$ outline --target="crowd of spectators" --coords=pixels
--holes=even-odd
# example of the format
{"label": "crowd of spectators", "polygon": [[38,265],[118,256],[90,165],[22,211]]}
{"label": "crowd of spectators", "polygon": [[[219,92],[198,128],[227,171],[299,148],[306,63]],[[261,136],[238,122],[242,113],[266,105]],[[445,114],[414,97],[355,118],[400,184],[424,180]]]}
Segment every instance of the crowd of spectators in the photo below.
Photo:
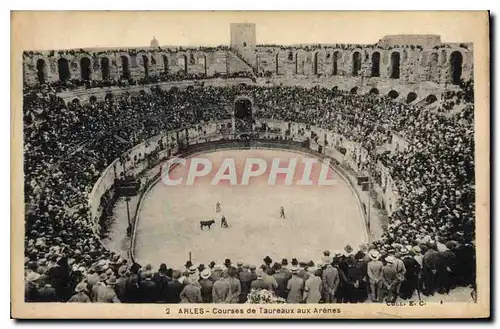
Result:
{"label": "crowd of spectators", "polygon": [[[401,103],[376,95],[358,95],[322,88],[244,86],[195,88],[182,91],[165,91],[154,87],[151,93],[122,96],[86,104],[66,104],[49,89],[25,89],[23,106],[24,128],[24,159],[26,216],[25,261],[26,301],[134,302],[244,302],[249,289],[266,289],[291,302],[361,302],[369,299],[379,302],[411,297],[415,291],[429,296],[435,292],[446,293],[457,285],[475,285],[474,217],[474,110],[470,82],[459,97],[469,105],[462,111],[449,116],[440,112]],[[102,246],[89,215],[88,200],[90,191],[104,168],[133,146],[163,132],[204,122],[231,119],[234,98],[241,94],[251,95],[255,101],[254,117],[299,122],[326,128],[367,149],[370,153],[369,163],[380,161],[388,168],[398,188],[401,203],[392,216],[382,239],[355,250],[349,245],[342,252],[324,253],[321,263],[308,260],[273,263],[266,259],[259,268],[243,263],[233,266],[229,260],[223,265],[190,265],[183,269],[172,269],[162,264],[156,273],[150,265],[130,264]],[[409,147],[399,152],[378,154],[374,148],[391,141],[392,134],[397,132],[408,141]]]}

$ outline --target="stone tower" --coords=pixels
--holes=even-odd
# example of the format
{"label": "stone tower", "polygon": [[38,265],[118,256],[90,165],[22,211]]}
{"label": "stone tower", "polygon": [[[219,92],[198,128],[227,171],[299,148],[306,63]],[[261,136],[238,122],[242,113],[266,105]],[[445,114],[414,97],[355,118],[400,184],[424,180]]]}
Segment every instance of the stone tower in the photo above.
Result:
{"label": "stone tower", "polygon": [[255,24],[251,23],[230,23],[231,44],[230,42],[231,48],[237,51],[242,52],[249,50],[254,49],[256,45],[256,28]]}

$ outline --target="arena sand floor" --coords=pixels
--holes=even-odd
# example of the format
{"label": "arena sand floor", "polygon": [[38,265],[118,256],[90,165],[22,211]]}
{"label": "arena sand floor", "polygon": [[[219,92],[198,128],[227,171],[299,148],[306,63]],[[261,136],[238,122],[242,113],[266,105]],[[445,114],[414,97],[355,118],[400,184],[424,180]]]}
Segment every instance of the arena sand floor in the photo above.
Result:
{"label": "arena sand floor", "polygon": [[[222,263],[227,257],[235,263],[239,261],[256,265],[260,264],[266,255],[279,262],[282,258],[319,261],[323,250],[340,251],[348,244],[356,248],[362,243],[367,242],[367,236],[360,207],[357,198],[346,182],[331,168],[327,177],[336,181],[334,186],[302,186],[295,184],[303,175],[302,154],[273,150],[228,150],[219,152],[207,153],[196,156],[211,160],[212,170],[207,176],[196,178],[194,186],[188,186],[184,183],[176,186],[168,186],[161,180],[149,191],[140,210],[135,249],[136,260],[143,265],[149,263],[155,267],[162,263],[182,269],[191,251],[193,264],[208,263],[213,260]],[[266,172],[259,177],[251,178],[249,185],[230,186],[226,179],[225,184],[211,185],[211,180],[225,158],[234,158],[239,184],[246,158],[263,158],[268,164]],[[293,158],[297,158],[297,169],[291,187],[284,184],[285,175],[279,175],[275,187],[268,184],[270,165],[273,158],[279,158],[282,168]],[[173,180],[183,176],[185,183],[189,164],[172,169],[170,176]],[[215,219],[215,224],[209,229],[200,230],[200,221],[205,221]],[[319,177],[320,165],[315,165],[310,176],[314,181]],[[221,229],[220,218],[223,213],[230,227]],[[286,219],[280,218],[280,206],[284,206]],[[215,204],[221,202],[221,212],[217,214]]]}

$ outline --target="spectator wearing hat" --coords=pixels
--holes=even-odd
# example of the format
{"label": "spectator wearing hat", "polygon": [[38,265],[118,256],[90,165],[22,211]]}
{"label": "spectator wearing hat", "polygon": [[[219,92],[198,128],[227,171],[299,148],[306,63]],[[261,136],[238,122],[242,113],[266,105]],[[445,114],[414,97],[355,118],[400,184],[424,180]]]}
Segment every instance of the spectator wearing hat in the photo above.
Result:
{"label": "spectator wearing hat", "polygon": [[272,263],[273,263],[272,259],[268,256],[266,256],[263,260],[265,265],[269,268],[270,268]]}
{"label": "spectator wearing hat", "polygon": [[321,300],[322,290],[323,290],[321,278],[316,275],[317,269],[315,266],[311,266],[307,269],[310,274],[308,278],[304,284],[304,291],[303,300],[307,303],[317,303]]}
{"label": "spectator wearing hat", "polygon": [[201,294],[203,302],[204,303],[212,303],[212,296],[213,282],[210,278],[211,276],[211,272],[210,268],[206,268],[201,271],[200,276],[201,277],[199,281],[201,288]]}
{"label": "spectator wearing hat", "polygon": [[282,265],[281,264],[276,262],[273,266],[275,272],[273,275],[274,278],[277,283],[276,293],[278,297],[285,298],[286,298],[286,292],[287,282],[289,278],[287,273],[282,269]]}
{"label": "spectator wearing hat", "polygon": [[457,259],[455,254],[453,250],[455,246],[452,244],[447,244],[446,250],[439,252],[443,263],[441,270],[442,271],[438,271],[437,284],[439,288],[439,293],[444,293],[448,294],[452,288],[456,287],[457,277]]}
{"label": "spectator wearing hat", "polygon": [[229,259],[225,259],[224,263],[223,265],[225,266],[224,270],[227,270],[232,264],[231,260]]}
{"label": "spectator wearing hat", "polygon": [[427,296],[429,295],[433,295],[438,288],[437,277],[442,274],[438,272],[444,268],[442,266],[443,262],[442,257],[436,249],[436,245],[433,241],[429,241],[427,244],[428,249],[425,253],[422,260],[423,265],[422,268],[423,294]]}
{"label": "spectator wearing hat", "polygon": [[156,283],[152,280],[153,276],[153,272],[149,271],[151,270],[147,270],[143,272],[142,271],[143,277],[143,281],[142,279],[139,283],[140,299],[142,303],[155,303],[157,299],[158,295],[158,292]]}
{"label": "spectator wearing hat", "polygon": [[273,275],[274,274],[274,270],[270,267],[264,265],[262,266],[263,274],[263,278],[266,283],[273,288],[271,290],[275,292],[278,287],[278,283]]}
{"label": "spectator wearing hat", "polygon": [[305,281],[306,280],[308,275],[307,268],[307,263],[302,261],[300,262],[298,262],[299,268],[298,266],[298,271],[297,275]]}
{"label": "spectator wearing hat", "polygon": [[127,296],[126,298],[127,290],[128,278],[126,274],[126,272],[127,272],[125,267],[120,266],[118,269],[118,275],[117,282],[115,286],[115,291],[120,301],[125,302],[127,301]]}
{"label": "spectator wearing hat", "polygon": [[55,290],[50,283],[47,283],[39,289],[37,295],[38,293],[38,302],[58,302],[59,300]]}
{"label": "spectator wearing hat", "polygon": [[[225,278],[221,276],[218,280],[214,282],[212,290],[212,302],[215,303],[226,303],[232,298],[230,285],[226,279],[227,278]],[[222,271],[222,268],[216,265],[214,268],[214,271]]]}
{"label": "spectator wearing hat", "polygon": [[201,303],[203,302],[201,294],[201,287],[199,283],[198,284],[199,276],[197,273],[190,275],[186,280],[186,284],[180,294],[181,303]]}
{"label": "spectator wearing hat", "polygon": [[287,303],[297,304],[303,302],[304,284],[304,280],[298,276],[298,268],[294,266],[290,269],[292,276],[287,283]]}
{"label": "spectator wearing hat", "polygon": [[167,268],[166,264],[162,263],[159,268],[157,273],[155,273],[153,277],[153,281],[155,282],[157,291],[157,298],[158,302],[163,303],[167,302],[166,301],[167,294],[168,288],[168,283],[171,279],[167,274]]}
{"label": "spectator wearing hat", "polygon": [[37,281],[41,278],[41,275],[37,273],[32,271],[26,275],[25,290],[25,301],[28,302],[36,302],[40,299],[38,285]]}
{"label": "spectator wearing hat", "polygon": [[363,294],[366,290],[366,288],[363,284],[363,277],[361,269],[357,265],[356,260],[353,253],[347,258],[347,270],[345,274],[344,291],[344,301],[351,303],[357,303],[363,300]]}
{"label": "spectator wearing hat", "polygon": [[286,273],[287,280],[291,278],[291,273],[289,269],[288,268],[288,261],[285,257],[281,262],[281,267],[282,271]]}
{"label": "spectator wearing hat", "polygon": [[325,255],[326,257],[323,264],[326,266],[322,273],[323,293],[323,301],[326,303],[336,303],[336,298],[337,290],[339,286],[340,282],[340,277],[338,269],[332,266],[329,255]]}
{"label": "spectator wearing hat", "polygon": [[255,271],[257,278],[251,282],[250,289],[253,290],[257,290],[266,289],[270,291],[274,290],[272,284],[265,280],[264,281],[264,276],[265,274],[262,268],[260,268]]}
{"label": "spectator wearing hat", "polygon": [[239,274],[239,278],[241,286],[241,293],[239,298],[239,302],[241,303],[245,303],[247,299],[248,294],[250,291],[250,286],[252,281],[256,278],[250,270],[248,264],[244,264],[242,268],[242,270]]}
{"label": "spectator wearing hat", "polygon": [[228,276],[226,280],[230,286],[230,297],[228,301],[228,303],[238,303],[239,301],[239,297],[241,293],[241,284],[238,278],[237,277],[238,271],[236,267],[230,266],[227,271]]}
{"label": "spectator wearing hat", "polygon": [[75,291],[76,294],[75,294],[70,298],[68,302],[73,303],[91,303],[91,301],[89,297],[86,293],[87,288],[87,284],[84,282],[80,282],[76,287],[74,291]]}
{"label": "spectator wearing hat", "polygon": [[382,268],[381,283],[381,289],[380,291],[381,299],[391,303],[395,302],[398,296],[398,290],[400,283],[397,277],[397,272],[395,266],[394,267],[395,261],[395,256],[390,255],[385,258],[386,264]]}
{"label": "spectator wearing hat", "polygon": [[381,301],[380,291],[382,284],[382,270],[383,264],[380,260],[380,254],[378,250],[373,249],[368,252],[370,259],[367,265],[367,272],[368,280],[370,285],[370,289],[372,301],[377,302]]}
{"label": "spectator wearing hat", "polygon": [[181,272],[175,269],[172,273],[172,280],[168,281],[167,298],[166,296],[167,303],[179,303],[180,301],[180,294],[184,287],[184,285],[178,280],[181,276]]}
{"label": "spectator wearing hat", "polygon": [[105,273],[101,273],[99,276],[99,281],[92,287],[91,298],[93,302],[97,302],[100,294],[102,294],[102,292],[106,287],[105,282],[108,278],[107,274]]}
{"label": "spectator wearing hat", "polygon": [[407,248],[402,248],[400,251],[400,256],[402,257],[402,261],[406,269],[404,281],[401,283],[400,292],[400,297],[404,299],[410,299],[413,295],[416,289],[418,289],[419,278],[419,274],[421,270],[420,265],[415,258],[411,256]]}
{"label": "spectator wearing hat", "polygon": [[113,275],[107,279],[103,288],[102,288],[98,291],[97,302],[100,303],[120,303],[120,301],[117,296],[114,288],[117,282],[116,277]]}

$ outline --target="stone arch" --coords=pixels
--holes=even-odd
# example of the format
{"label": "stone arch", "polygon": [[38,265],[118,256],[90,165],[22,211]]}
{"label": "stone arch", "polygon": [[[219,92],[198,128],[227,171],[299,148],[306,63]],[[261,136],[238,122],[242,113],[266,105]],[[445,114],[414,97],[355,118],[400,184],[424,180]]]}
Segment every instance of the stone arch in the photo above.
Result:
{"label": "stone arch", "polygon": [[147,55],[143,54],[142,57],[143,66],[144,74],[144,78],[147,79],[149,78],[149,57]]}
{"label": "stone arch", "polygon": [[44,59],[40,58],[39,58],[36,63],[37,75],[38,80],[40,84],[44,84],[46,80],[47,74],[47,65]]}
{"label": "stone arch", "polygon": [[351,88],[350,93],[351,94],[357,94],[358,88],[356,85],[355,87]]}
{"label": "stone arch", "polygon": [[391,90],[388,92],[388,96],[393,99],[397,99],[395,98],[399,97],[399,93],[395,90]]}
{"label": "stone arch", "polygon": [[69,61],[66,58],[62,57],[60,58],[59,58],[57,62],[58,68],[59,80],[62,81],[66,81],[70,79]]}
{"label": "stone arch", "polygon": [[377,95],[379,94],[379,90],[376,88],[371,88],[369,92],[369,94],[373,95]]}
{"label": "stone arch", "polygon": [[391,69],[390,77],[393,79],[399,79],[400,77],[400,64],[401,56],[399,52],[392,52],[390,57],[391,61],[390,69]]}
{"label": "stone arch", "polygon": [[453,51],[450,56],[450,79],[453,84],[456,85],[460,84],[462,77],[462,72],[463,56],[461,52],[459,51]]}
{"label": "stone arch", "polygon": [[333,66],[332,75],[339,75],[339,67],[340,67],[339,63],[342,59],[342,53],[339,51],[335,51],[333,54]]}
{"label": "stone arch", "polygon": [[426,99],[425,98],[427,104],[431,104],[437,101],[437,97],[435,95],[431,94],[427,96]]}
{"label": "stone arch", "polygon": [[432,81],[436,81],[438,78],[438,70],[439,56],[437,52],[432,52],[429,58],[429,80]]}
{"label": "stone arch", "polygon": [[377,51],[372,54],[371,59],[372,66],[371,67],[371,77],[380,77],[380,52]]}
{"label": "stone arch", "polygon": [[121,59],[122,75],[121,74],[122,79],[129,79],[130,77],[130,61],[129,56],[123,55],[121,55],[120,58]]}
{"label": "stone arch", "polygon": [[358,51],[357,51],[353,53],[352,58],[352,75],[354,76],[358,76],[361,69],[361,53]]}
{"label": "stone arch", "polygon": [[107,57],[102,57],[100,62],[102,79],[104,80],[108,80],[110,76],[110,69],[109,58]]}
{"label": "stone arch", "polygon": [[85,56],[83,56],[80,60],[80,76],[82,80],[87,81],[91,79],[91,62],[89,58]]}
{"label": "stone arch", "polygon": [[416,100],[418,96],[415,92],[412,92],[408,93],[406,100],[406,103],[409,104]]}

